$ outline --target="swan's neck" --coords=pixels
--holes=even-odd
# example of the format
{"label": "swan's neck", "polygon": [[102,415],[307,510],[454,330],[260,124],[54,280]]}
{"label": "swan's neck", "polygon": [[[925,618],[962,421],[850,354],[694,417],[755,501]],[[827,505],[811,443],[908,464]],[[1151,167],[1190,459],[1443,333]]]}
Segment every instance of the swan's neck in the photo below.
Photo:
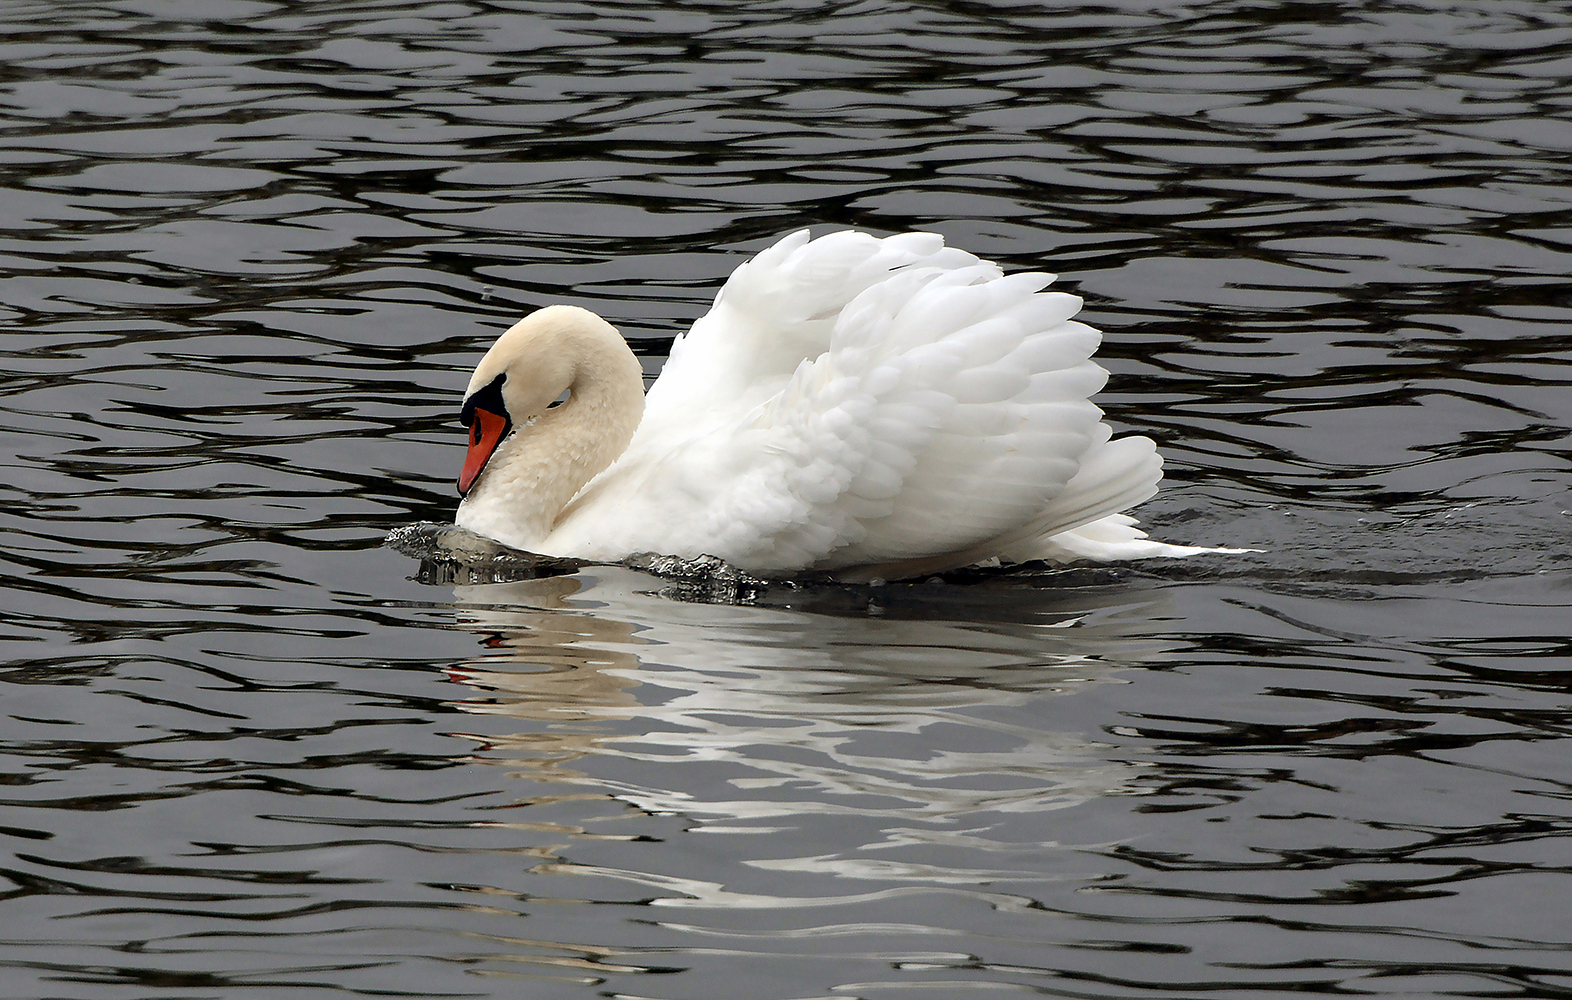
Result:
{"label": "swan's neck", "polygon": [[515,418],[521,423],[496,449],[477,483],[458,509],[458,524],[521,549],[548,554],[546,541],[564,508],[585,485],[624,452],[643,415],[642,368],[619,336],[614,344],[595,341],[577,344],[579,356],[566,401],[541,413],[525,426],[526,414]]}

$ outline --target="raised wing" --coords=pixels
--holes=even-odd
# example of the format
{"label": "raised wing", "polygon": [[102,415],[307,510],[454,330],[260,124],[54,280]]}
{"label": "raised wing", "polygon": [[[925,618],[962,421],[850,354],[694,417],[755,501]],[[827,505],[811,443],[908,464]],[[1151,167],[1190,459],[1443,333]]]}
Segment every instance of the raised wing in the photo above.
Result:
{"label": "raised wing", "polygon": [[737,268],[717,294],[711,310],[675,341],[661,375],[648,393],[642,434],[659,436],[669,421],[688,431],[697,412],[726,417],[738,415],[780,393],[802,361],[815,359],[830,348],[832,332],[844,308],[863,291],[889,278],[896,269],[917,266],[953,268],[983,264],[973,255],[945,246],[939,234],[911,233],[880,239],[855,231],[834,232],[810,242],[807,229],[788,235]]}
{"label": "raised wing", "polygon": [[[1042,292],[1052,275],[1002,275],[996,266],[909,236],[880,241],[858,234],[837,234],[807,245],[792,236],[733,275],[710,314],[682,341],[676,378],[658,382],[644,424],[627,453],[580,496],[602,516],[575,524],[570,512],[558,530],[571,529],[575,548],[592,555],[597,548],[715,555],[755,570],[900,564],[907,570],[935,558],[935,569],[997,554],[998,546],[1076,527],[1136,503],[1154,491],[1161,464],[1145,438],[1110,442],[1100,411],[1086,398],[1102,386],[1107,373],[1089,360],[1101,335],[1072,319],[1081,302],[1072,295]],[[782,337],[794,346],[762,345],[765,362],[724,339],[740,329],[743,341]],[[831,289],[816,299],[807,291],[815,274]],[[732,401],[721,414],[710,404],[717,396]],[[822,341],[823,349],[809,360],[799,355]],[[848,256],[832,267],[830,251]],[[777,369],[795,355],[789,374]],[[922,252],[905,265],[888,263]],[[861,284],[849,301],[834,303]]]}

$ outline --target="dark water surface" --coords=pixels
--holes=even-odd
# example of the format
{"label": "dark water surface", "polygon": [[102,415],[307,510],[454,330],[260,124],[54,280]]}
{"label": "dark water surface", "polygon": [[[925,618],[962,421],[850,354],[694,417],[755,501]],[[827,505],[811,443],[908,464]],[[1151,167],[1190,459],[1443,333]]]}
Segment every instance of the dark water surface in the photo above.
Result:
{"label": "dark water surface", "polygon": [[[4,355],[0,597],[3,715],[0,995],[22,998],[400,996],[710,998],[1572,996],[1572,451],[1572,5],[1552,0],[1327,3],[731,2],[5,2],[0,8],[0,348]],[[1265,547],[1263,556],[865,588],[770,588],[743,605],[706,604],[650,575],[616,567],[504,584],[443,585],[381,540],[400,524],[451,519],[463,435],[454,418],[467,371],[498,330],[547,301],[588,304],[637,339],[651,366],[744,255],[803,225],[930,230],[1007,266],[1057,269],[1107,336],[1111,418],[1157,437],[1170,461],[1166,490],[1140,512],[1161,539]]]}

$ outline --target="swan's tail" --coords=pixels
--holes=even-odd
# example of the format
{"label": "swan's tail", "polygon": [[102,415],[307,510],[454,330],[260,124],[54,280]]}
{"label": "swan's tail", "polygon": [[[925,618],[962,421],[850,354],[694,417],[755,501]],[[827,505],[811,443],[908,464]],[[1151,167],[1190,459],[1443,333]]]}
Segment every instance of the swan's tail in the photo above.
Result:
{"label": "swan's tail", "polygon": [[919,576],[975,564],[1020,563],[1038,560],[1061,563],[1079,560],[1114,561],[1149,558],[1180,558],[1203,554],[1239,554],[1261,550],[1177,545],[1154,541],[1137,527],[1138,520],[1121,512],[1155,495],[1162,473],[1162,460],[1150,438],[1135,436],[1110,441],[1111,430],[1102,424],[1098,433],[1103,440],[1087,452],[1080,470],[1041,514],[1023,527],[964,550],[927,558],[890,562],[836,573],[838,578],[851,582]]}
{"label": "swan's tail", "polygon": [[1025,561],[1036,559],[1054,562],[1068,562],[1084,559],[1102,562],[1149,558],[1180,558],[1203,554],[1238,554],[1262,551],[1258,549],[1176,545],[1153,540],[1137,527],[1136,519],[1124,514],[1112,514],[1074,529],[1040,539],[1031,547],[1022,547],[1018,554],[1012,554],[1007,561]]}
{"label": "swan's tail", "polygon": [[1065,562],[1081,559],[1112,561],[1146,558],[1181,558],[1201,554],[1238,554],[1260,550],[1178,545],[1154,541],[1136,527],[1139,521],[1121,512],[1155,495],[1162,473],[1162,459],[1150,438],[1135,436],[1105,442],[1089,451],[1079,472],[1028,530],[1036,533],[1005,542],[995,554],[1001,561],[1017,563],[1038,560]]}
{"label": "swan's tail", "polygon": [[1155,495],[1162,476],[1162,459],[1151,439],[1138,436],[1110,440],[1112,431],[1105,423],[1096,426],[1097,438],[1082,457],[1080,468],[1064,489],[1028,527],[1028,538],[1044,538],[1128,509]]}

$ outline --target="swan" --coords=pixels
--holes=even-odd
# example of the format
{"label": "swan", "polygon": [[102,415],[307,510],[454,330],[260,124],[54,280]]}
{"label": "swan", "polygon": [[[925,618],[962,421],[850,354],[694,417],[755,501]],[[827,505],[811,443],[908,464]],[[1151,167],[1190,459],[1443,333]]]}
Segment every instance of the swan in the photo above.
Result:
{"label": "swan", "polygon": [[1151,439],[1132,435],[1115,440],[1090,396],[1104,385],[1108,373],[1090,359],[1102,335],[1074,319],[1080,298],[1046,290],[1053,274],[1011,273],[920,231],[882,238],[847,230],[811,239],[806,230],[788,235],[734,270],[703,317],[674,342],[664,369],[645,395],[641,366],[616,328],[589,310],[560,304],[540,308],[503,333],[482,358],[469,382],[460,413],[470,438],[458,485],[457,525],[515,548],[543,555],[612,563],[636,554],[717,557],[744,571],[770,577],[815,570],[846,580],[898,579],[983,563],[1177,557],[1227,550],[1165,544],[1148,538],[1123,511],[1155,494],[1163,463]]}

